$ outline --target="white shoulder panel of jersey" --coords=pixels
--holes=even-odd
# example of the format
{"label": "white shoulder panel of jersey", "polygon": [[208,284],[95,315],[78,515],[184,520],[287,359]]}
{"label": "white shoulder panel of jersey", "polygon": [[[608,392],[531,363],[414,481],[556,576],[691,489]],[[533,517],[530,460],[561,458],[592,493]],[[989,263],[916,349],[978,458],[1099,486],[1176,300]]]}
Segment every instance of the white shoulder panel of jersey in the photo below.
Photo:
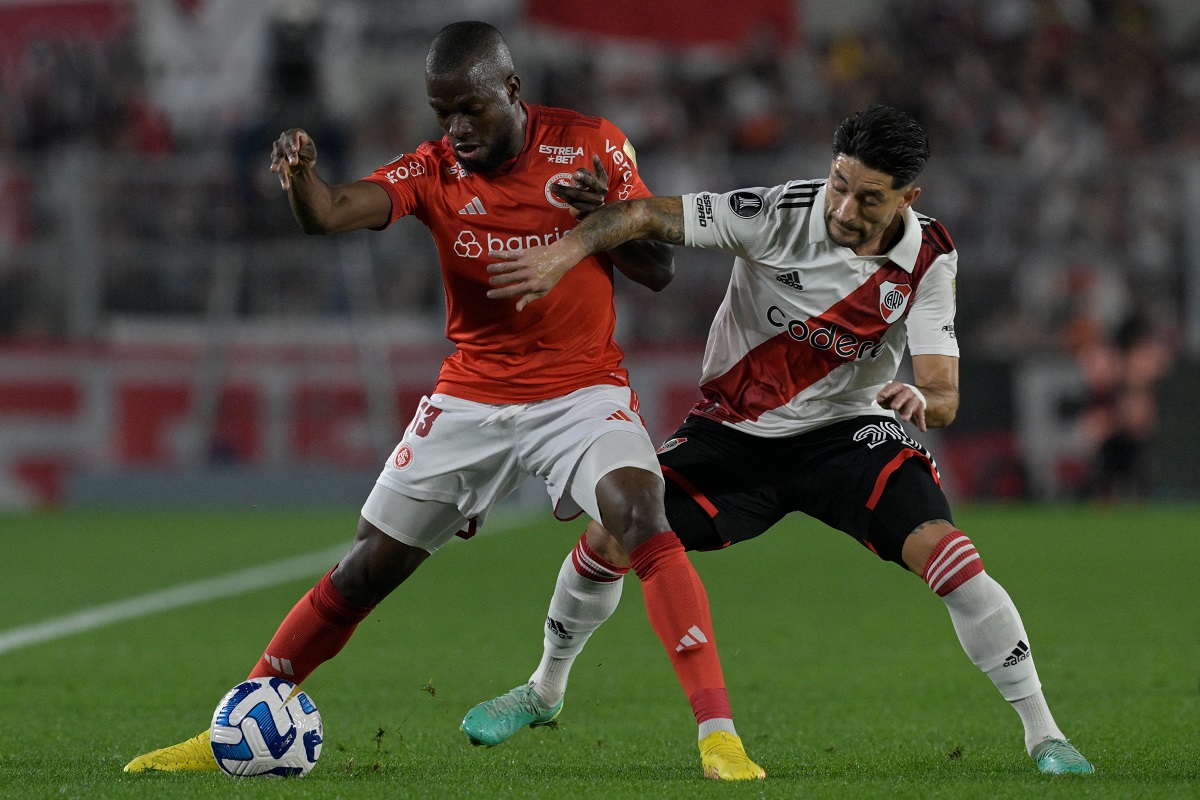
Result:
{"label": "white shoulder panel of jersey", "polygon": [[763,260],[781,247],[788,246],[796,236],[804,236],[807,229],[807,220],[821,185],[820,181],[797,181],[773,187],[752,187],[724,193],[703,192],[684,196],[685,245],[721,250],[753,262]]}

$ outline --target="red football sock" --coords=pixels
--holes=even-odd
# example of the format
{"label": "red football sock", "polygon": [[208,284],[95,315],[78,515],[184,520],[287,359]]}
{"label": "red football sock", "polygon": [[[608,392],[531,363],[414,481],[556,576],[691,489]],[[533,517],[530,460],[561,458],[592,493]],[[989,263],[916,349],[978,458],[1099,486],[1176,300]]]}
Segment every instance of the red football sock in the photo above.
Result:
{"label": "red football sock", "polygon": [[704,587],[674,532],[668,531],[652,537],[630,553],[631,567],[641,581],[650,624],[666,649],[678,678],[691,704],[698,723],[717,718],[733,719],[713,633],[710,610]]}
{"label": "red football sock", "polygon": [[250,678],[270,676],[283,678],[297,684],[302,683],[318,666],[336,656],[347,642],[357,626],[373,609],[349,603],[335,587],[330,578],[332,569],[296,604],[282,622],[263,656],[250,674]]}

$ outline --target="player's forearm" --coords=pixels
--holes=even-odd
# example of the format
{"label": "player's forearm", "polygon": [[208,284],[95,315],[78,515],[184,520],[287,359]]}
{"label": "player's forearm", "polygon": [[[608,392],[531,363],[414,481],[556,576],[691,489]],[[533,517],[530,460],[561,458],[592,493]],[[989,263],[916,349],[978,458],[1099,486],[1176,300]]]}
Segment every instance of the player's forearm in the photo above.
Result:
{"label": "player's forearm", "polygon": [[294,172],[290,177],[290,184],[287,191],[288,200],[294,216],[304,232],[310,234],[331,234],[332,210],[332,200],[330,187],[311,169]]}
{"label": "player's forearm", "polygon": [[673,248],[667,244],[652,240],[635,240],[620,245],[608,252],[615,266],[628,278],[657,292],[662,290],[670,283],[674,276]]}
{"label": "player's forearm", "polygon": [[947,426],[955,419],[959,405],[959,393],[956,387],[946,382],[930,382],[929,385],[916,385],[926,399],[925,422],[927,428],[939,428]]}
{"label": "player's forearm", "polygon": [[363,187],[354,184],[330,186],[311,169],[292,175],[288,195],[289,203],[294,215],[304,232],[310,234],[337,234],[369,227],[379,227],[386,223],[386,218],[377,220],[373,208],[355,200],[355,194],[363,192]]}
{"label": "player's forearm", "polygon": [[913,383],[923,396],[925,401],[924,415],[926,428],[938,428],[947,426],[954,420],[959,406],[959,362],[957,357],[937,354],[912,355]]}
{"label": "player's forearm", "polygon": [[682,198],[678,197],[656,197],[623,201],[604,205],[581,221],[571,235],[588,254],[610,251],[627,242],[634,240],[650,239],[670,244],[683,244],[683,226]]}

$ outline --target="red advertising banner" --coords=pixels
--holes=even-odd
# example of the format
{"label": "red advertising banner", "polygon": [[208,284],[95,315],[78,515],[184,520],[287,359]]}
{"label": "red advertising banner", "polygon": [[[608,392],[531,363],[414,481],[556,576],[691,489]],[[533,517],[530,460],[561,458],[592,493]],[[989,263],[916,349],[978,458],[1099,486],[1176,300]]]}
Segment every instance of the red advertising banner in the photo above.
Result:
{"label": "red advertising banner", "polygon": [[52,41],[77,39],[85,37],[107,39],[123,34],[132,22],[131,8],[121,0],[64,0],[60,2],[43,0],[39,2],[22,2],[0,3],[0,68],[10,81],[18,70],[26,47],[33,41],[45,40]]}
{"label": "red advertising banner", "polygon": [[669,46],[708,44],[740,44],[767,35],[780,45],[795,42],[797,24],[795,10],[796,0],[738,0],[734,2],[697,2],[693,0],[606,0],[602,2],[585,2],[581,0],[527,0],[527,16],[533,22],[577,32],[623,39],[647,40]]}

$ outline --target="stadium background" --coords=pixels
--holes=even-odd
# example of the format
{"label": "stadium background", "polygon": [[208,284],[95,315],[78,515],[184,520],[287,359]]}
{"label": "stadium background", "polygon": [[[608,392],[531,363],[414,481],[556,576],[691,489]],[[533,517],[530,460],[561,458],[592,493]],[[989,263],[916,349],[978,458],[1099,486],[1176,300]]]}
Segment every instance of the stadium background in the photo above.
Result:
{"label": "stadium background", "polygon": [[[1200,379],[1200,71],[1200,7],[1190,0],[799,0],[553,2],[549,0],[360,0],[244,3],[237,0],[0,1],[0,508],[107,505],[337,505],[359,503],[447,351],[434,250],[419,222],[404,219],[386,232],[321,239],[302,236],[267,165],[270,142],[286,127],[302,126],[314,134],[325,178],[348,181],[438,133],[425,102],[422,70],[427,41],[447,21],[486,18],[509,38],[526,99],[610,117],[632,138],[649,188],[661,194],[774,183],[826,174],[831,130],[844,115],[879,100],[910,110],[930,133],[934,153],[917,208],[944,221],[960,250],[959,311],[963,405],[954,427],[927,438],[957,499],[1193,499],[1200,495],[1200,431],[1191,414]],[[666,435],[694,400],[704,335],[727,282],[728,257],[680,248],[675,284],[658,296],[619,282],[619,335],[654,437]]]}

